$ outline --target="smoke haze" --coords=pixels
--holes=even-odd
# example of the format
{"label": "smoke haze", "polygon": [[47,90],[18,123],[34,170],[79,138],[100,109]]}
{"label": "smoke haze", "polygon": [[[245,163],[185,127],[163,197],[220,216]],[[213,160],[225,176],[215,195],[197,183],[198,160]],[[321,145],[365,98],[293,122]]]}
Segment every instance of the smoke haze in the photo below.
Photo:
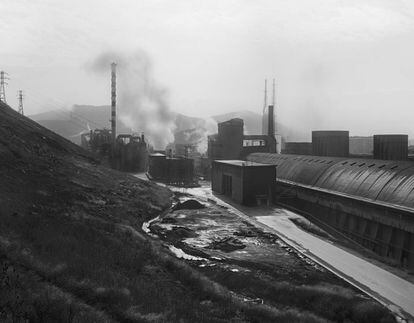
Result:
{"label": "smoke haze", "polygon": [[[110,81],[110,64],[114,61],[117,65],[117,117],[134,132],[143,133],[149,138],[150,144],[156,149],[164,149],[167,144],[173,140],[174,124],[174,113],[172,112],[168,103],[168,94],[167,89],[160,85],[153,77],[152,64],[151,60],[148,54],[142,50],[129,54],[114,52],[110,52],[104,53],[99,56],[89,65],[91,70],[98,73],[106,75],[108,79],[108,84]],[[108,85],[108,93],[110,93],[110,88]]]}

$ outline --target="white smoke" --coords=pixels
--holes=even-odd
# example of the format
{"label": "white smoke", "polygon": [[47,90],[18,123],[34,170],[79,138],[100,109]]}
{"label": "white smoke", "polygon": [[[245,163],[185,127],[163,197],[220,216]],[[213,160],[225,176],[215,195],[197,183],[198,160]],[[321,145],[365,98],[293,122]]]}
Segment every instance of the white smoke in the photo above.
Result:
{"label": "white smoke", "polygon": [[174,121],[174,116],[168,104],[167,94],[167,89],[162,86],[154,79],[152,69],[152,63],[150,58],[146,52],[140,50],[130,54],[115,52],[108,52],[100,55],[89,65],[93,71],[101,73],[107,73],[108,81],[110,80],[110,64],[114,61],[117,65],[117,114],[119,119],[134,132],[144,132],[153,147],[157,149],[164,149],[167,144],[173,140],[173,134],[175,126]]}

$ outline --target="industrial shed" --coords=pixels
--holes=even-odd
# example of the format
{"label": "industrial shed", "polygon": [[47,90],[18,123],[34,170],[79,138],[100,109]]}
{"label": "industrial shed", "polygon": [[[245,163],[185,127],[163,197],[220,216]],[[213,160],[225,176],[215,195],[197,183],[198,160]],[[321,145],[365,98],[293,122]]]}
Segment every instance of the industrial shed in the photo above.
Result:
{"label": "industrial shed", "polygon": [[255,205],[263,203],[271,204],[274,187],[276,180],[276,168],[271,165],[253,162],[238,160],[215,160],[212,166],[212,190],[216,193],[226,195],[238,203],[248,205]]}
{"label": "industrial shed", "polygon": [[286,155],[263,153],[255,153],[248,156],[248,160],[256,162],[277,165],[277,176],[278,180],[289,181],[335,192],[342,193],[360,198],[365,198],[374,201],[398,205],[410,208],[414,208],[414,164],[410,162],[382,160],[368,159],[355,159],[336,157],[306,156],[296,155]]}
{"label": "industrial shed", "polygon": [[276,165],[277,177],[274,199],[279,203],[299,210],[309,215],[327,230],[340,231],[361,245],[365,246],[379,255],[414,271],[414,163],[405,161],[380,160],[376,159],[356,159],[341,157],[329,157],[294,155],[283,155],[264,153],[253,153],[246,158],[250,161]]}

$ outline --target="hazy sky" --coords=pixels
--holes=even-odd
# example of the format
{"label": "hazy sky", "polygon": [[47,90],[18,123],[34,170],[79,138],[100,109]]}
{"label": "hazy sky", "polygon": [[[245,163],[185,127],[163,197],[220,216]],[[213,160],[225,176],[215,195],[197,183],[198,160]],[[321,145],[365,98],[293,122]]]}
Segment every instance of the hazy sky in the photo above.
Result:
{"label": "hazy sky", "polygon": [[312,0],[221,0],[217,1],[177,0],[154,1],[124,0],[40,0],[0,0],[0,69],[7,71],[11,79],[7,88],[8,103],[17,108],[17,90],[22,89],[25,93],[25,109],[27,114],[80,104],[110,104],[109,76],[93,73],[86,66],[101,54],[112,50],[130,55],[138,50],[147,52],[152,61],[154,79],[168,90],[168,101],[172,110],[194,116],[207,116],[237,110],[261,111],[263,103],[263,79],[277,78],[277,102],[278,116],[285,125],[306,132],[312,129],[349,129],[352,135],[366,135],[383,132],[396,132],[414,135],[414,1],[394,0],[379,1],[361,0],[356,1]]}

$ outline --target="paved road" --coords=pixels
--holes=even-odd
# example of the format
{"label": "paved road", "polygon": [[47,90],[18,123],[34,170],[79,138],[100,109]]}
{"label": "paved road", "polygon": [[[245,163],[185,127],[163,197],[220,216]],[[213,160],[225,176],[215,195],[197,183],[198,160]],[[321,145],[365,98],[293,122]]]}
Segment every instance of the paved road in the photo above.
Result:
{"label": "paved road", "polygon": [[291,212],[286,210],[278,210],[272,215],[258,216],[258,210],[252,209],[251,215],[247,210],[243,210],[245,214],[254,216],[257,221],[265,225],[277,234],[285,239],[289,243],[334,272],[367,292],[392,309],[396,312],[404,312],[414,317],[414,284],[407,281],[377,266],[342,249],[329,242],[319,238],[302,230],[292,223],[289,219]]}

